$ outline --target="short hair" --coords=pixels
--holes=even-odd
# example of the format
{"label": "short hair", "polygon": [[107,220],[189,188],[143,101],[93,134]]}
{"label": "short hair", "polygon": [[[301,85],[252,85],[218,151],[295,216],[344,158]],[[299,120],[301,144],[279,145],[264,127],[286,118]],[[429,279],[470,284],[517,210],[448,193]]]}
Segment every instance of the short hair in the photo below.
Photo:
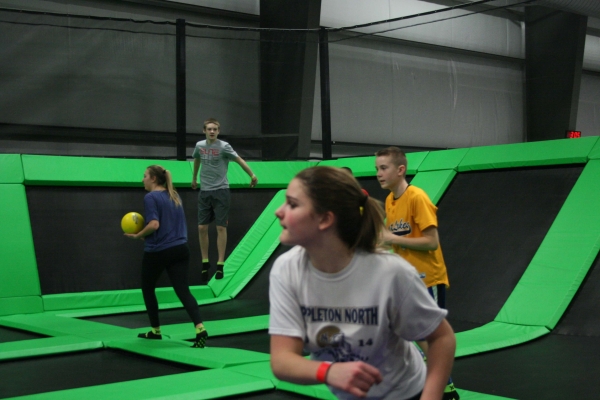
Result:
{"label": "short hair", "polygon": [[408,168],[407,159],[405,154],[403,150],[398,147],[390,146],[375,153],[376,157],[385,156],[389,156],[393,164],[397,166],[403,165]]}
{"label": "short hair", "polygon": [[220,124],[218,120],[214,118],[208,118],[208,119],[204,121],[203,130],[206,130],[206,126],[211,123],[217,125],[217,126],[220,130]]}
{"label": "short hair", "polygon": [[365,194],[357,180],[346,171],[341,168],[322,166],[308,168],[300,172],[294,177],[302,183],[305,192],[310,199],[315,212],[320,215],[330,211],[336,216],[336,232],[342,241],[351,249],[358,248],[370,252],[374,252],[378,241],[380,231],[384,226],[384,212],[381,202]]}

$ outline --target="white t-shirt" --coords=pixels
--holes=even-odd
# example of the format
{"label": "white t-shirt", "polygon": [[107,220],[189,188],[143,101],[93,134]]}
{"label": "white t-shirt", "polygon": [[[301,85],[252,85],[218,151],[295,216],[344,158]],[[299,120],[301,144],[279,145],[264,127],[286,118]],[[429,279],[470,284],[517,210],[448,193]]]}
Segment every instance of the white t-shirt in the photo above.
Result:
{"label": "white t-shirt", "polygon": [[[397,255],[388,253],[371,253],[357,251],[349,265],[337,274],[323,273],[313,267],[304,248],[296,246],[277,259],[270,274],[270,334],[302,338],[305,349],[311,353],[311,359],[322,361],[364,361],[379,369],[383,376],[383,382],[372,387],[368,393],[368,398],[406,399],[416,395],[422,390],[425,382],[426,368],[418,349],[410,342],[429,336],[439,325],[448,312],[437,306],[413,266]],[[355,398],[346,392],[330,387],[333,393],[340,399]]]}

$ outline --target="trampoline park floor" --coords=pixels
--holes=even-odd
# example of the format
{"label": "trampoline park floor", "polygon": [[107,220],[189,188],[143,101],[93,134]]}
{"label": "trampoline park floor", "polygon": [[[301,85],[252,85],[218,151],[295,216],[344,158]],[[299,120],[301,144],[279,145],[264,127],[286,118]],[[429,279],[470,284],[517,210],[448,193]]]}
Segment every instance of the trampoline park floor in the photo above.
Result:
{"label": "trampoline park floor", "polygon": [[[34,395],[40,398],[130,398],[152,396],[178,396],[182,398],[237,398],[276,399],[331,398],[322,384],[298,389],[293,385],[275,381],[269,367],[268,304],[268,274],[275,257],[287,249],[280,246],[244,289],[232,300],[200,306],[209,334],[206,349],[189,349],[193,328],[183,308],[161,310],[160,315],[166,341],[144,341],[134,336],[149,329],[145,312],[123,313],[72,318],[56,315],[0,317],[0,347],[8,343],[24,343],[23,348],[36,347],[39,342],[56,340],[57,348],[45,354],[35,353],[0,359],[0,398]],[[440,237],[450,276],[451,287],[448,293],[449,320],[457,332],[466,332],[492,322],[523,275],[583,168],[580,164],[559,167],[511,169],[458,174],[439,202]],[[463,400],[522,399],[600,399],[599,365],[596,355],[600,353],[600,295],[595,294],[600,281],[600,269],[597,259],[568,309],[552,332],[535,340],[510,347],[456,358],[452,375]],[[374,196],[382,197],[375,179],[360,179],[363,186]],[[66,351],[59,340],[70,336],[83,338]]]}

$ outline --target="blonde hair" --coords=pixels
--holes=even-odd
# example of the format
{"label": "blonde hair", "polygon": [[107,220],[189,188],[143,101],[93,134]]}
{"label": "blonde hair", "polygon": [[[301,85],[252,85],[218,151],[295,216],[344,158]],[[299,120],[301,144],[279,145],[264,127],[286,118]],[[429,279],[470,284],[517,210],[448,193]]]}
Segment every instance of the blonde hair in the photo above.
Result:
{"label": "blonde hair", "polygon": [[156,182],[157,184],[166,188],[169,194],[170,199],[174,202],[176,206],[181,206],[181,199],[173,185],[172,181],[172,177],[171,172],[159,165],[152,165],[146,168],[150,176],[156,178]]}
{"label": "blonde hair", "polygon": [[340,168],[320,166],[308,168],[298,173],[295,177],[303,184],[305,192],[311,200],[314,210],[318,215],[330,211],[336,216],[336,230],[339,237],[351,249],[358,248],[370,252],[375,251],[381,230],[384,225],[384,212],[381,202],[365,194],[357,180],[346,171]]}
{"label": "blonde hair", "polygon": [[207,125],[211,123],[217,125],[217,126],[220,130],[220,125],[219,121],[213,118],[210,118],[204,121],[203,130],[206,130]]}

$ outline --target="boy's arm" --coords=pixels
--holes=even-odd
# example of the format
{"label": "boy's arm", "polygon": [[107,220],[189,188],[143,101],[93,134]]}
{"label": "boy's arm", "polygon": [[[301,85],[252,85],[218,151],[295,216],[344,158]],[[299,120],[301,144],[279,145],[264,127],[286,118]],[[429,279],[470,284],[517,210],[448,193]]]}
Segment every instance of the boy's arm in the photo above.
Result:
{"label": "boy's arm", "polygon": [[258,181],[257,177],[256,176],[252,171],[248,165],[242,158],[238,156],[234,161],[238,163],[245,172],[251,177],[251,181],[250,186],[251,188],[255,187]]}
{"label": "boy's arm", "polygon": [[389,246],[390,245],[397,245],[402,247],[419,251],[427,251],[436,250],[439,246],[439,236],[437,227],[431,226],[422,231],[423,236],[419,237],[408,237],[395,235],[387,229],[383,229],[381,236],[381,244]]}
{"label": "boy's arm", "polygon": [[193,175],[191,185],[192,189],[196,190],[195,189],[197,188],[197,178],[201,160],[200,158],[194,158]]}

